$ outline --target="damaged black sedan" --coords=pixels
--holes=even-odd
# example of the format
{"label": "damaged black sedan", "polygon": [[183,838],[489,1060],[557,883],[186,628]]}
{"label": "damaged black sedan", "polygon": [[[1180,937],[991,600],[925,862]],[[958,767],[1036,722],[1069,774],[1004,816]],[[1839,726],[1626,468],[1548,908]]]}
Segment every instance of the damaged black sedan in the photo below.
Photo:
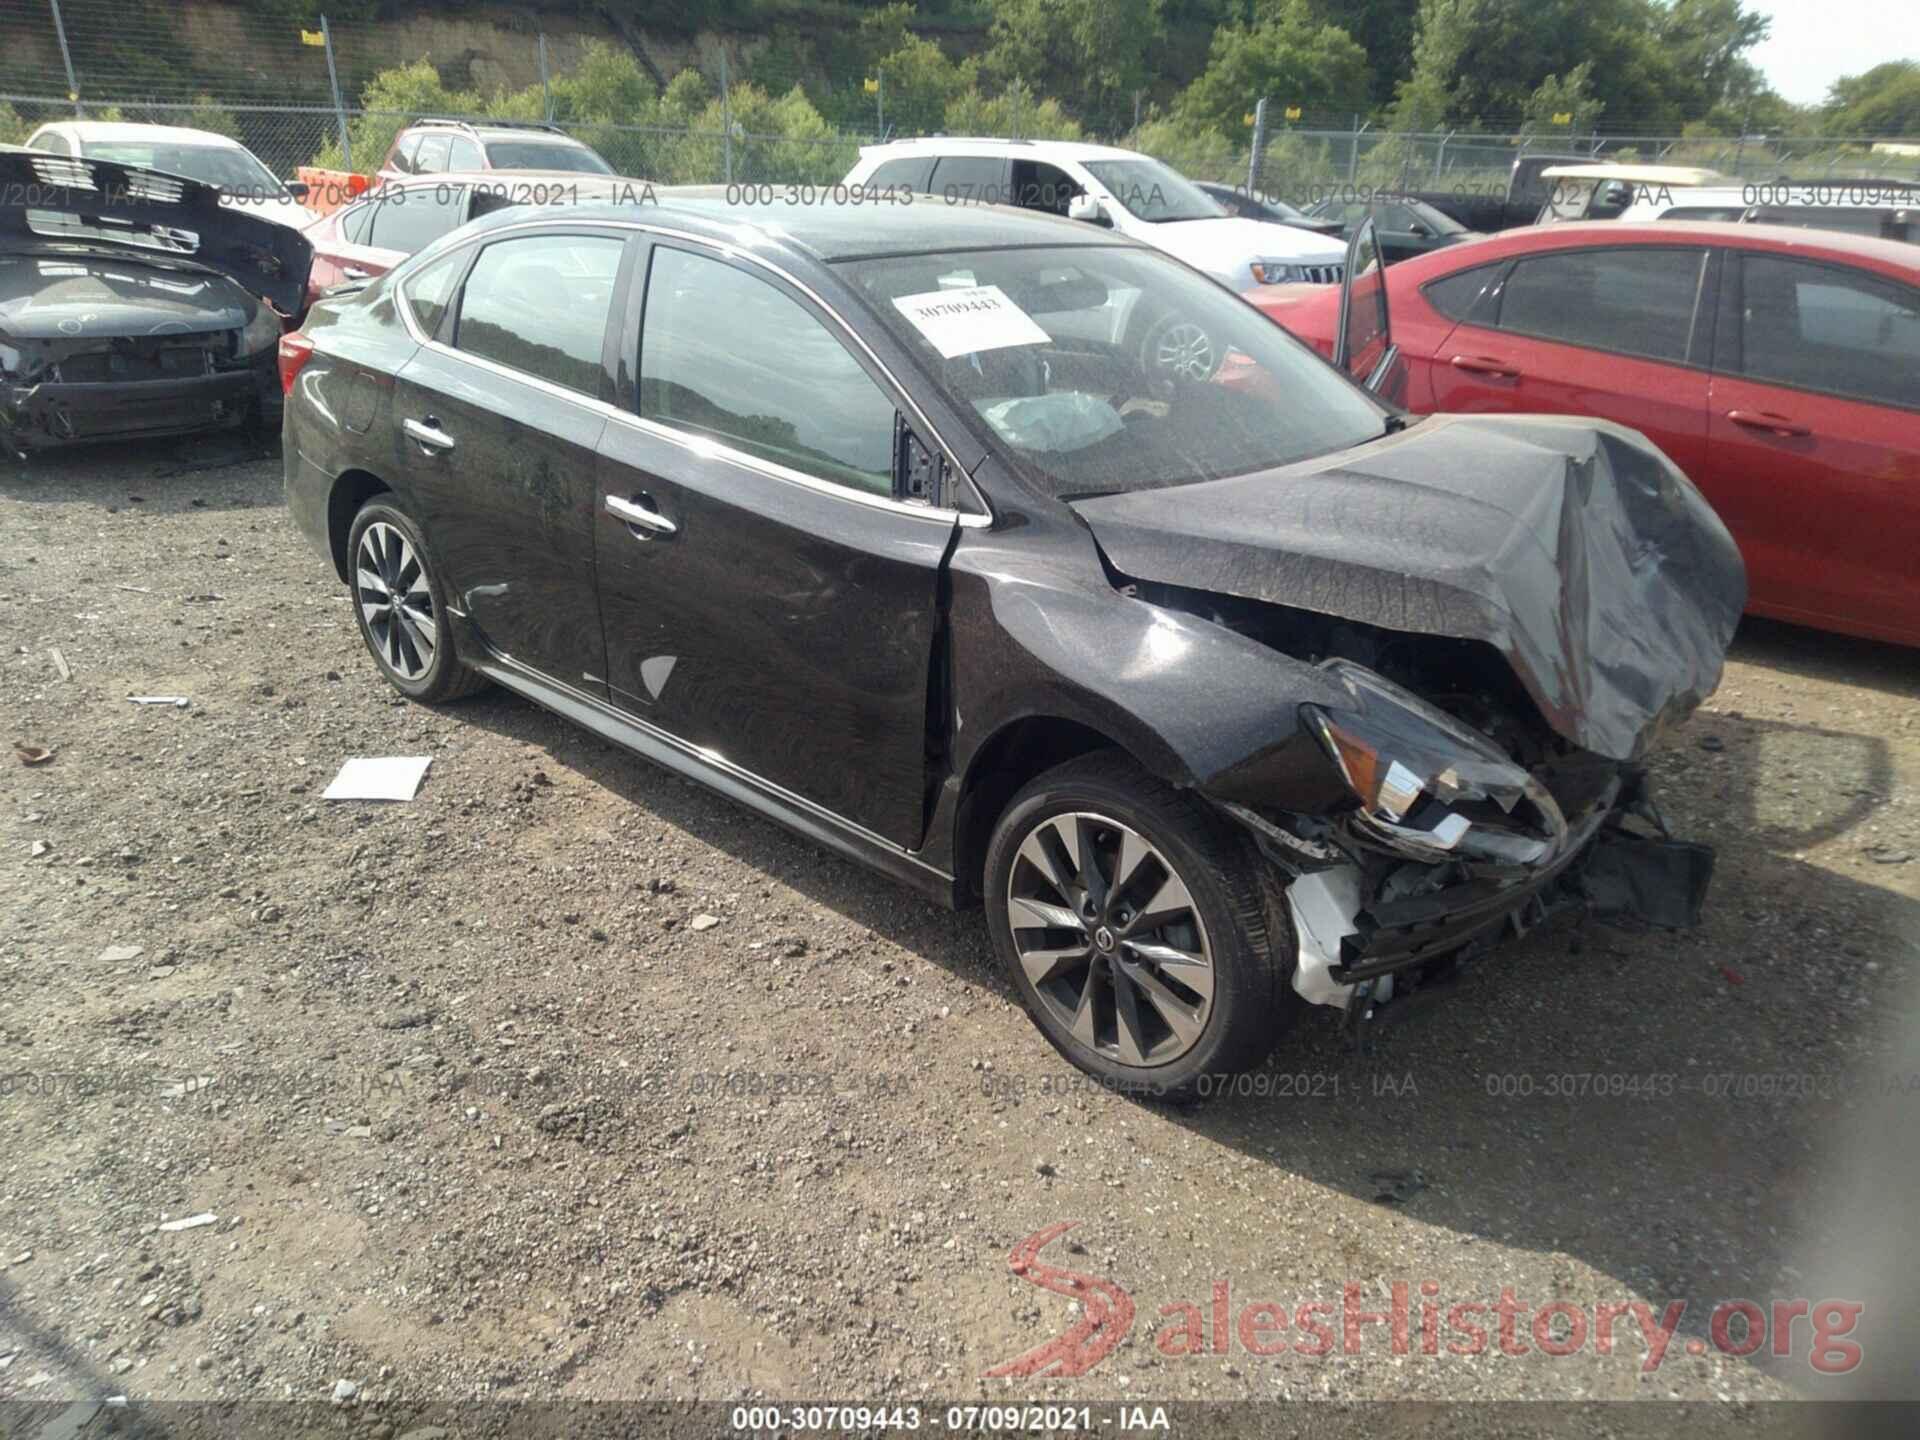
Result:
{"label": "damaged black sedan", "polygon": [[0,449],[22,454],[91,441],[177,435],[256,422],[277,429],[281,392],[276,369],[277,342],[302,300],[312,249],[300,231],[221,205],[218,190],[180,177],[134,167],[26,151],[0,151]]}
{"label": "damaged black sedan", "polygon": [[1181,1095],[1263,1059],[1289,1017],[1316,1003],[1356,1017],[1557,911],[1575,906],[1631,924],[1685,926],[1701,905],[1712,854],[1667,837],[1641,762],[1717,685],[1746,584],[1729,535],[1679,471],[1642,437],[1614,426],[1528,418],[1404,417],[1197,272],[1109,233],[1020,211],[942,205],[758,209],[663,195],[659,205],[489,216],[352,295],[323,300],[284,346],[286,486],[292,515],[350,589],[355,622],[387,680],[417,701],[446,701],[493,681],[956,907],[980,902],[1012,983],[1046,1037],[1073,1063],[1115,1085]]}

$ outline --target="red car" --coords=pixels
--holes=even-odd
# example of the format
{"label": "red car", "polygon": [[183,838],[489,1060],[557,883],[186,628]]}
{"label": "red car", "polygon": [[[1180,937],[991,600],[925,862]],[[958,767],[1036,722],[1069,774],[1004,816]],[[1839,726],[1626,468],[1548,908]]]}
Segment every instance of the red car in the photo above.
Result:
{"label": "red car", "polygon": [[648,182],[616,176],[560,171],[516,173],[497,172],[445,173],[386,183],[304,229],[315,251],[307,288],[307,306],[331,286],[381,275],[402,260],[470,220],[506,206],[629,201],[636,203],[653,196]]}
{"label": "red car", "polygon": [[1749,570],[1749,612],[1852,634],[1920,646],[1920,250],[1898,242],[1796,228],[1663,221],[1650,225],[1572,224],[1525,228],[1369,271],[1360,234],[1347,271],[1354,287],[1287,287],[1253,292],[1247,297],[1276,320],[1411,411],[1560,413],[1609,419],[1639,430],[1660,445],[1716,507],[1739,544]]}

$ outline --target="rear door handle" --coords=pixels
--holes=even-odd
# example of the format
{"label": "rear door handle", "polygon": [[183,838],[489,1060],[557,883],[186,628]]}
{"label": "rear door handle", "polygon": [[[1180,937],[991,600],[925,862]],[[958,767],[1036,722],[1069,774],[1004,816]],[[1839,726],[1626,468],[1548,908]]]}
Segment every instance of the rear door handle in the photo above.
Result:
{"label": "rear door handle", "polygon": [[604,505],[607,512],[629,524],[665,536],[677,534],[677,525],[662,514],[641,501],[650,501],[651,497],[643,494],[636,500],[627,500],[611,494],[605,497]]}
{"label": "rear door handle", "polygon": [[431,415],[422,420],[408,418],[403,421],[403,431],[408,437],[427,449],[442,452],[453,449],[455,440],[441,429],[437,418]]}
{"label": "rear door handle", "polygon": [[1455,355],[1450,358],[1450,363],[1455,369],[1502,378],[1518,378],[1520,373],[1506,362],[1491,358],[1466,355]]}
{"label": "rear door handle", "polygon": [[1812,433],[1810,428],[1786,417],[1770,413],[1736,409],[1728,412],[1727,419],[1733,423],[1747,428],[1761,430],[1783,437],[1805,437]]}

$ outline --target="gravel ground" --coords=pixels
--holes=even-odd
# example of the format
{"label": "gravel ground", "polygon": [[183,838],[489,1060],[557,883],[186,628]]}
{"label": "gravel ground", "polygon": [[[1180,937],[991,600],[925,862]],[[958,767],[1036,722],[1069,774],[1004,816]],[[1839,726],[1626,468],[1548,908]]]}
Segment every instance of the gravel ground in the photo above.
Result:
{"label": "gravel ground", "polygon": [[[1675,831],[1719,846],[1720,868],[1705,927],[1677,939],[1554,926],[1471,969],[1446,998],[1357,1050],[1317,1011],[1246,1092],[1180,1112],[1078,1087],[1018,1008],[975,915],[953,916],[499,692],[436,712],[394,698],[360,648],[342,588],[285,519],[276,457],[208,441],[61,457],[0,472],[0,701],[8,737],[57,752],[31,768],[0,749],[0,1220],[0,1401],[96,1395],[329,1401],[826,1396],[844,1399],[1742,1398],[1824,1395],[1802,1321],[1787,1355],[1726,1356],[1705,1343],[1719,1301],[1846,1298],[1808,1259],[1831,1201],[1836,1138],[1870,1109],[1920,942],[1920,666],[1913,653],[1759,624],[1742,633],[1721,694],[1655,762]],[[1420,1303],[1496,1302],[1505,1286],[1526,1306],[1688,1302],[1661,1366],[1626,1317],[1613,1353],[1454,1355],[1421,1353]],[[985,1378],[1074,1324],[1073,1296],[1039,1285],[1052,1264],[1112,1283],[1135,1307],[1127,1337],[1080,1376]],[[1334,1353],[1259,1355],[1212,1321],[1218,1284],[1234,1317],[1251,1302],[1328,1303]],[[347,756],[431,755],[424,789],[408,804],[325,804],[319,793]],[[1408,1354],[1376,1323],[1344,1354],[1342,1307],[1387,1312],[1396,1282],[1413,1297]],[[1024,1236],[1074,1221],[1023,1275],[1008,1260]],[[1202,1354],[1184,1350],[1186,1303],[1202,1325]],[[187,707],[131,705],[132,694],[188,696]]]}

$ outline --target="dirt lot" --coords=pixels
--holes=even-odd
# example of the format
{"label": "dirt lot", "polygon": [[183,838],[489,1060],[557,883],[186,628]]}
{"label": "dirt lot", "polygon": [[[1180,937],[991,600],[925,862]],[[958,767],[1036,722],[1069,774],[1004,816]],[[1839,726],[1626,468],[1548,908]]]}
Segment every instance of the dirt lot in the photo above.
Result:
{"label": "dirt lot", "polygon": [[[1360,1054],[1317,1012],[1247,1091],[1183,1112],[1073,1087],[995,969],[979,917],[949,914],[498,692],[436,713],[392,697],[361,650],[341,586],[285,520],[277,457],[206,442],[63,458],[0,472],[0,701],[6,736],[58,752],[34,768],[0,757],[0,1401],[104,1396],[329,1400],[811,1396],[862,1399],[1765,1397],[1825,1394],[1802,1319],[1786,1353],[1720,1354],[1708,1318],[1722,1300],[1851,1299],[1812,1256],[1831,1225],[1846,1133],[1883,1098],[1892,1026],[1920,949],[1920,662],[1912,652],[1751,625],[1714,703],[1656,763],[1675,830],[1721,849],[1707,925],[1679,939],[1553,927],[1470,971],[1442,1004],[1387,1030]],[[1422,1350],[1420,1306],[1499,1301],[1504,1286],[1527,1308],[1687,1304],[1660,1365],[1629,1315],[1610,1354],[1544,1355],[1518,1322],[1525,1355]],[[1049,1265],[1102,1281],[1082,1294],[1113,1333],[1120,1293],[1135,1314],[1119,1345],[1076,1377],[984,1378],[1074,1326],[1075,1295]],[[345,757],[430,754],[426,786],[410,804],[324,804],[319,794]],[[1326,1301],[1333,1353],[1252,1354],[1243,1310],[1260,1301],[1299,1311]],[[1396,1282],[1412,1296],[1410,1342],[1363,1321],[1347,1354],[1344,1311],[1389,1312]],[[1072,1220],[1023,1274],[1008,1259],[1022,1238]],[[131,705],[133,694],[188,696],[187,707]],[[1875,1364],[1871,1315],[1852,1336]]]}

